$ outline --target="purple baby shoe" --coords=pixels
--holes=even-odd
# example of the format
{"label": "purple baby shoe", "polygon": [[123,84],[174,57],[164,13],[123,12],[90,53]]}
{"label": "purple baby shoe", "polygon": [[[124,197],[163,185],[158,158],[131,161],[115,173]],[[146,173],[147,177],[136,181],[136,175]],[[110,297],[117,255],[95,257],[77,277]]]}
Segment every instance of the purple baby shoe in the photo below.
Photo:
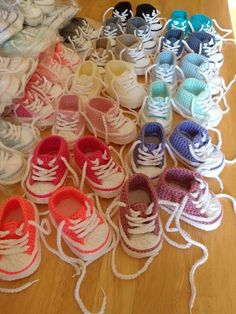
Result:
{"label": "purple baby shoe", "polygon": [[211,142],[211,138],[207,130],[196,122],[190,120],[186,120],[179,123],[173,131],[170,136],[167,143],[169,147],[179,161],[187,166],[191,169],[195,170],[205,177],[216,177],[220,174],[223,169],[225,165],[225,157],[217,145],[216,145]]}
{"label": "purple baby shoe", "polygon": [[158,201],[161,208],[170,214],[173,214],[174,210],[178,216],[179,214],[179,219],[184,221],[197,228],[207,231],[214,230],[220,225],[223,215],[222,207],[218,198],[215,194],[209,191],[209,187],[200,174],[183,168],[169,168],[164,171],[160,177],[157,184],[157,191]]}
{"label": "purple baby shoe", "polygon": [[156,180],[165,168],[166,166],[165,139],[164,129],[160,123],[156,123],[148,123],[143,126],[137,139],[131,148],[130,152],[131,168],[133,173],[141,173],[146,175],[153,180]]}

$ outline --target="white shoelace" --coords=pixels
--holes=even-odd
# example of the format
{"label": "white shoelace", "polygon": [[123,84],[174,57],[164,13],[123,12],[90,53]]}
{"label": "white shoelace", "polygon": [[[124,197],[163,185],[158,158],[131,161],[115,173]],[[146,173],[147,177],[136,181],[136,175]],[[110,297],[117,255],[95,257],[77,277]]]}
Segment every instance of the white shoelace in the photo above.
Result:
{"label": "white shoelace", "polygon": [[181,46],[179,39],[178,41],[176,41],[172,46],[171,41],[167,40],[163,42],[162,52],[163,51],[170,51],[177,55],[179,51],[179,49]]}
{"label": "white shoelace", "polygon": [[[45,105],[45,104],[41,98],[36,94],[35,93],[33,94],[29,89],[27,92],[29,96],[27,99],[25,99],[23,103],[26,108],[34,114],[40,114],[42,110]],[[33,99],[32,103],[31,100],[31,99]]]}
{"label": "white shoelace", "polygon": [[[143,48],[141,44],[140,46],[135,48],[136,49],[128,49],[127,54],[128,52],[128,54],[134,62],[137,62],[144,58],[146,58],[146,56]],[[120,51],[119,57],[122,61],[122,59],[123,54],[126,50],[124,47],[124,49]]]}
{"label": "white shoelace", "polygon": [[211,108],[215,106],[215,104],[210,96],[205,98],[199,99],[198,99],[196,104],[196,100],[197,99],[193,99],[191,106],[191,114],[192,116],[197,118],[198,119],[203,120],[207,119],[205,117],[195,112],[195,105],[197,104],[198,107],[199,102],[199,100],[201,104],[201,108],[203,112],[203,113],[207,113]]}
{"label": "white shoelace", "polygon": [[[180,218],[184,211],[186,204],[188,200],[188,196],[185,196],[180,204],[174,203],[167,201],[163,201],[159,199],[160,206],[165,205],[170,205],[171,207],[175,207],[166,224],[165,229],[168,232],[179,232],[180,234],[186,242],[185,244],[180,244],[171,239],[165,234],[164,235],[165,240],[171,245],[177,248],[181,249],[185,249],[189,248],[193,245],[199,247],[203,252],[203,256],[197,261],[193,265],[189,273],[189,279],[191,290],[191,297],[189,303],[190,313],[192,313],[192,308],[193,308],[196,296],[196,288],[194,280],[194,276],[196,271],[199,266],[205,263],[208,258],[208,250],[205,245],[192,239],[190,235],[184,230],[182,228],[180,224]],[[210,195],[208,184],[199,179],[196,180],[199,182],[200,188],[203,192],[201,196],[199,190],[193,195],[195,199],[194,202],[197,208],[199,208],[201,213],[205,214],[211,214],[211,212],[206,208],[203,207],[209,205],[211,196]],[[236,200],[232,196],[225,194],[217,194],[216,196],[219,198],[226,198],[231,200],[234,208],[234,212],[236,213]],[[175,219],[175,227],[169,227]],[[213,207],[213,211],[218,209],[214,208]]]}
{"label": "white shoelace", "polygon": [[135,88],[139,86],[136,75],[135,74],[130,72],[130,73],[125,72],[125,73],[116,78],[113,79],[111,83],[111,87],[116,97],[117,102],[120,103],[120,98],[116,90],[115,85],[116,81],[124,91],[128,92]]}
{"label": "white shoelace", "polygon": [[150,24],[150,26],[153,24],[155,24],[159,22],[158,15],[159,17],[160,13],[158,10],[153,10],[151,14],[148,14],[142,13],[143,18]]}
{"label": "white shoelace", "polygon": [[[94,173],[98,178],[100,180],[109,180],[113,175],[113,174],[117,173],[118,167],[118,166],[114,161],[112,157],[110,158],[112,159],[108,160],[106,151],[103,152],[102,159],[106,161],[107,161],[107,163],[101,166],[98,159],[93,160],[92,162],[94,166],[90,168],[94,171]],[[84,188],[84,184],[86,176],[87,165],[86,161],[83,166],[80,184],[79,190],[83,192]],[[123,169],[125,169],[125,165],[122,156],[122,149],[121,152],[117,152],[112,146],[107,147],[116,154],[120,161]]]}
{"label": "white shoelace", "polygon": [[[96,50],[93,52],[92,53],[90,57],[90,60],[96,64],[96,65],[100,67],[104,67],[108,61],[109,55],[108,56],[108,51],[106,51],[105,49],[101,52],[100,52]],[[114,56],[111,50],[110,51],[113,56]]]}
{"label": "white shoelace", "polygon": [[[120,234],[118,226],[112,221],[112,217],[117,213],[118,207],[126,207],[126,204],[118,201],[118,197],[113,200],[113,201],[107,209],[106,212],[106,216],[107,220],[116,233],[116,239],[114,248],[112,251],[112,270],[115,276],[120,279],[125,280],[132,280],[137,278],[147,270],[156,255],[148,258],[142,268],[135,273],[131,274],[123,274],[118,271],[116,265],[115,258],[116,252],[120,239]],[[147,218],[147,220],[139,217],[141,215],[137,211],[133,211],[130,213],[129,218],[129,222],[131,229],[133,234],[142,234],[148,232],[152,232],[155,227],[155,223],[154,219],[156,219],[156,215],[152,215],[152,216]],[[153,204],[150,204],[147,210],[151,211]],[[132,216],[132,212],[135,214]]]}
{"label": "white shoelace", "polygon": [[140,110],[139,115],[139,121],[142,113],[146,106],[147,106],[148,114],[149,116],[153,116],[162,118],[164,119],[168,117],[169,115],[170,110],[171,106],[169,97],[165,97],[162,101],[155,102],[152,97],[146,96],[144,99],[143,104]]}
{"label": "white shoelace", "polygon": [[66,63],[72,67],[73,67],[73,65],[77,60],[77,56],[74,51],[68,48],[58,52],[57,51],[56,55],[60,63],[61,63],[61,60],[65,60]]}
{"label": "white shoelace", "polygon": [[[4,20],[7,20],[9,16],[9,12],[6,10],[2,9],[1,11],[0,9],[0,18]],[[9,4],[7,4],[4,2],[7,6]]]}
{"label": "white shoelace", "polygon": [[216,53],[220,53],[219,52],[217,45],[214,45],[210,46],[209,43],[203,43],[203,44],[201,43],[199,48],[199,52],[200,54],[204,51],[206,53],[207,57],[210,57],[216,54]]}
{"label": "white shoelace", "polygon": [[[39,158],[38,157],[37,164],[32,163],[32,157],[29,157],[27,162],[27,166],[24,178],[23,178],[21,183],[22,185],[22,189],[25,190],[23,182],[25,182],[28,176],[30,169],[31,165],[32,167],[32,179],[38,182],[53,182],[56,178],[57,170],[59,166],[55,165],[56,159],[56,158],[52,159],[48,164],[50,168],[51,169],[47,169],[43,167],[43,161]],[[78,186],[79,184],[78,176],[77,175],[66,159],[67,158],[61,157],[61,159],[70,173],[71,173],[73,182],[75,186]]]}
{"label": "white shoelace", "polygon": [[155,74],[155,80],[162,80],[166,83],[172,86],[174,84],[173,88],[174,86],[175,88],[175,84],[177,84],[177,80],[176,78],[176,82],[173,82],[174,79],[173,79],[175,75],[181,77],[181,79],[184,79],[184,74],[181,68],[177,65],[171,65],[167,72],[167,69],[157,65],[156,63],[155,63],[150,66],[147,69],[145,73],[145,85],[148,85],[148,75],[153,68],[154,68]]}
{"label": "white shoelace", "polygon": [[[15,233],[21,238],[17,239],[9,239],[7,240],[1,239],[2,238],[6,237],[9,233],[9,231],[0,231],[0,248],[0,255],[5,255],[5,256],[23,253],[27,251],[28,247],[29,240],[29,232],[24,235],[22,233],[24,227],[24,223],[23,223],[16,229]],[[48,235],[51,233],[51,229],[47,219],[42,219],[41,224],[36,223],[38,222],[32,221],[28,221],[29,224],[33,226],[39,230],[40,237],[44,236],[43,235],[43,234]],[[28,288],[35,283],[39,281],[39,279],[29,282],[17,288],[7,289],[9,288],[0,288],[0,292],[5,293],[17,293],[27,289]],[[46,225],[46,229],[45,230],[44,225]]]}
{"label": "white shoelace", "polygon": [[[144,145],[143,144],[142,149],[139,145],[138,151],[139,155],[138,153],[137,163],[142,166],[146,166],[150,167],[155,166],[160,166],[162,162],[164,157],[164,153],[163,146],[162,144],[159,144],[158,148],[151,151],[153,152],[149,153],[148,151],[148,148]],[[140,140],[136,140],[131,147],[130,152],[131,155],[136,146],[142,143]]]}
{"label": "white shoelace", "polygon": [[140,212],[137,211],[132,209],[132,207],[131,206],[130,211],[126,216],[128,223],[129,227],[128,232],[135,235],[140,234],[150,233],[154,231],[155,229],[155,219],[157,218],[158,214],[158,213],[155,214],[150,216],[153,210],[154,204],[155,203],[151,203],[148,207],[146,211],[146,213],[148,217],[145,218],[141,217]]}
{"label": "white shoelace", "polygon": [[[162,162],[165,157],[165,153],[163,149],[162,150],[162,145],[163,145],[167,146],[166,142],[165,144],[161,143],[163,144],[159,144],[158,148],[152,151],[152,153],[147,152],[148,148],[143,144],[143,149],[139,148],[138,151],[138,159],[137,161],[139,165],[148,167],[157,166],[161,165]],[[142,143],[139,139],[132,144],[132,145],[130,149],[126,155],[125,158],[121,158],[124,160],[124,165],[126,172],[127,176],[132,174],[131,170],[131,166],[129,166],[128,161],[130,161],[134,150],[136,146]],[[174,163],[175,168],[177,165],[177,161],[172,151],[167,147],[168,149],[169,154]],[[124,150],[122,148],[121,152],[122,154]]]}
{"label": "white shoelace", "polygon": [[22,126],[20,125],[16,125],[6,121],[1,120],[0,125],[3,128],[0,128],[0,136],[10,141],[19,142],[21,141],[22,130]]}
{"label": "white shoelace", "polygon": [[153,41],[153,37],[152,36],[150,28],[148,31],[139,29],[134,31],[134,35],[139,37],[143,42],[144,44],[149,41]]}
{"label": "white shoelace", "polygon": [[172,84],[173,82],[173,77],[175,74],[175,67],[173,66],[171,66],[168,71],[167,71],[161,67],[156,67],[155,70],[155,75],[157,80],[162,80],[166,82],[168,84]]}
{"label": "white shoelace", "polygon": [[109,26],[111,25],[102,26],[99,33],[103,30],[103,36],[106,37],[110,38],[111,39],[116,39],[116,38],[118,35],[118,29],[123,33],[123,31],[118,23],[118,28],[113,27]]}
{"label": "white shoelace", "polygon": [[84,38],[82,33],[81,33],[77,30],[75,30],[75,34],[71,37],[69,35],[68,39],[72,46],[74,50],[82,48],[83,49],[86,42],[86,39]]}
{"label": "white shoelace", "polygon": [[114,7],[111,7],[107,9],[103,15],[103,23],[105,20],[105,18],[108,13],[113,10],[113,16],[116,17],[120,18],[122,23],[123,28],[126,24],[127,20],[129,14],[127,13],[130,12],[131,16],[133,16],[133,12],[131,11],[132,10],[128,11],[128,9],[127,9],[122,12],[117,11],[119,10],[114,9]]}
{"label": "white shoelace", "polygon": [[59,131],[66,132],[70,132],[76,134],[77,134],[78,127],[80,119],[80,114],[77,112],[73,115],[69,121],[68,122],[67,115],[59,111],[56,117],[56,129]]}
{"label": "white shoelace", "polygon": [[[75,288],[75,294],[74,292],[75,299],[81,310],[85,314],[93,314],[87,309],[82,300],[80,296],[80,287],[86,274],[86,270],[87,266],[95,260],[85,261],[78,257],[71,257],[66,255],[63,250],[62,246],[63,228],[65,224],[64,219],[57,228],[57,250],[48,245],[45,238],[43,236],[42,239],[48,250],[61,259],[74,267],[76,273],[73,277],[80,275]],[[86,201],[85,205],[87,209],[86,214],[86,218],[83,222],[81,219],[70,219],[71,225],[69,228],[75,233],[76,233],[78,238],[83,238],[94,230],[97,226],[99,222],[98,216],[96,210],[92,211],[89,204]],[[104,314],[106,306],[106,297],[105,293],[102,288],[103,299],[102,304],[98,313],[96,314]],[[98,197],[94,194],[90,194],[89,197],[95,197],[96,204],[101,216],[105,219]],[[108,253],[114,246],[114,240],[112,234],[112,240],[109,247],[99,255],[95,258],[97,259]]]}
{"label": "white shoelace", "polygon": [[[1,120],[0,123],[0,125],[3,125],[3,127],[0,131],[0,137],[1,137],[10,141],[14,141],[15,142],[19,144],[14,145],[14,149],[18,149],[22,144],[21,140],[22,132],[24,124],[22,125],[16,125],[6,121]],[[33,135],[35,140],[38,140],[40,135],[38,130],[35,128],[33,124],[29,124],[29,128],[31,131]]]}
{"label": "white shoelace", "polygon": [[[2,183],[3,185],[7,182],[4,182],[5,177],[9,174],[6,173],[7,165],[9,161],[10,158],[16,154],[22,157],[22,160],[24,155],[19,152],[14,150],[14,149],[9,148],[5,148],[3,144],[0,143],[0,183]],[[20,178],[20,177],[15,180],[17,182],[9,182],[9,184],[18,182]]]}
{"label": "white shoelace", "polygon": [[87,21],[86,23],[83,19],[82,23],[84,24],[82,26],[78,26],[78,28],[82,33],[87,40],[91,40],[91,38],[95,30],[94,29]]}
{"label": "white shoelace", "polygon": [[21,0],[16,0],[16,5],[17,3],[20,7],[21,8],[26,11],[34,10],[35,8],[35,4],[31,1],[27,0],[29,1]]}
{"label": "white shoelace", "polygon": [[41,94],[43,95],[41,96],[48,97],[50,102],[50,100],[53,100],[53,96],[51,95],[51,91],[53,87],[53,83],[45,78],[46,77],[43,77],[43,81],[38,80],[36,83],[31,86],[32,89]]}

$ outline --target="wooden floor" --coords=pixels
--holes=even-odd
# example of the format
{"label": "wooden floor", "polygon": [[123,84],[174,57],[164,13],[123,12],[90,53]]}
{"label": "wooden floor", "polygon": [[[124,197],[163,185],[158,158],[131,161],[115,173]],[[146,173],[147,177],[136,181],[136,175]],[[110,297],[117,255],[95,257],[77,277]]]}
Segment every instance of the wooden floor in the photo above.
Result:
{"label": "wooden floor", "polygon": [[[87,307],[95,312],[99,309],[101,302],[101,286],[105,290],[107,297],[107,314],[188,314],[188,303],[190,295],[190,289],[188,279],[188,273],[191,266],[203,254],[198,248],[192,248],[185,251],[178,250],[165,243],[159,255],[155,259],[146,273],[136,280],[132,281],[121,281],[113,276],[110,265],[111,256],[109,254],[88,267],[86,277],[81,288],[81,295]],[[223,200],[224,210],[224,218],[219,229],[209,233],[197,230],[184,224],[182,225],[191,235],[195,239],[205,244],[209,251],[209,259],[197,272],[196,276],[197,296],[193,314],[236,314],[236,217],[229,202]],[[76,279],[72,278],[73,269],[43,248],[42,253],[42,262],[39,269],[32,277],[13,283],[0,282],[0,287],[15,287],[31,280],[39,278],[39,282],[26,291],[15,295],[0,294],[0,314],[70,314],[81,313],[74,299],[74,290]],[[220,25],[226,28],[231,27],[228,9],[226,0],[168,0],[162,1],[149,1],[158,7],[164,17],[169,17],[172,10],[177,9],[186,9],[190,15],[201,12],[217,19]],[[225,116],[219,127],[222,133],[223,141],[223,150],[229,160],[236,156],[236,132],[234,128],[236,121],[236,83],[227,98],[231,108],[230,113]],[[101,20],[103,12],[114,3],[114,1],[102,0],[80,0],[82,8],[81,15],[94,19]],[[236,48],[231,44],[226,44],[223,51],[225,56],[225,64],[221,72],[227,83],[236,72]],[[117,264],[119,269],[126,273],[134,272],[144,263],[128,257],[119,248],[117,256]],[[225,185],[225,192],[236,196],[236,165],[234,166],[226,166],[221,176]],[[220,192],[217,186],[212,179],[209,183],[215,192]],[[55,233],[50,236],[50,244],[56,246]],[[132,1],[134,11],[137,4],[143,1]],[[179,121],[180,117],[175,116],[175,123]],[[103,201],[104,211],[108,203]],[[162,214],[162,221],[166,221],[166,216]],[[1,202],[5,197],[1,195]]]}

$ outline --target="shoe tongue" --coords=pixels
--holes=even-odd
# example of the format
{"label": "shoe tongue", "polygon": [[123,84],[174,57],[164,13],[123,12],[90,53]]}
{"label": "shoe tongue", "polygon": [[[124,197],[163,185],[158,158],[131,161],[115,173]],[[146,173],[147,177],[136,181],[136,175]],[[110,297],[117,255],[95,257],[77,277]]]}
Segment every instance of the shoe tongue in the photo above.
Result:
{"label": "shoe tongue", "polygon": [[66,120],[71,121],[73,121],[76,115],[75,111],[69,110],[60,110],[60,111],[66,119]]}
{"label": "shoe tongue", "polygon": [[42,166],[47,169],[52,168],[49,165],[50,162],[54,159],[55,159],[56,155],[44,154],[42,154],[38,156],[36,160],[36,163],[41,166]]}
{"label": "shoe tongue", "polygon": [[99,161],[99,165],[103,165],[107,163],[108,161],[108,159],[103,158],[103,154],[105,154],[101,151],[99,150],[94,152],[89,156],[90,161],[91,160],[94,161],[94,160],[98,160]]}
{"label": "shoe tongue", "polygon": [[148,212],[148,209],[147,211],[149,204],[143,203],[136,203],[131,205],[132,210],[139,212],[140,212],[140,215],[138,215],[144,218],[152,214],[153,213],[153,209],[152,212]]}
{"label": "shoe tongue", "polygon": [[172,66],[166,63],[164,64],[162,64],[158,67],[162,68],[165,72],[168,72],[170,69],[171,67]]}
{"label": "shoe tongue", "polygon": [[209,142],[209,137],[207,133],[205,132],[199,132],[193,139],[193,143],[196,148],[199,148],[205,145]]}
{"label": "shoe tongue", "polygon": [[[12,221],[1,225],[0,231],[2,232],[9,231],[9,234],[2,238],[0,238],[1,239],[17,239],[23,236],[21,235],[16,234],[17,230],[20,226],[22,222],[18,221]],[[22,234],[24,233],[23,231]]]}
{"label": "shoe tongue", "polygon": [[167,41],[168,44],[175,44],[178,40],[174,37],[170,37],[172,38],[168,38]]}

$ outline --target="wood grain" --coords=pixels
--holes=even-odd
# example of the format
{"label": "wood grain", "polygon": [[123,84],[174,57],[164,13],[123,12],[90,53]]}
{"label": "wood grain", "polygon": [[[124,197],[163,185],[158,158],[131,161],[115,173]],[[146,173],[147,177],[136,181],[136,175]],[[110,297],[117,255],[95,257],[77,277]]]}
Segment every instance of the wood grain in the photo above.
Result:
{"label": "wood grain", "polygon": [[[188,280],[188,273],[191,266],[202,254],[198,248],[192,248],[185,251],[176,249],[165,243],[159,255],[155,259],[146,273],[136,280],[132,281],[121,281],[113,276],[110,265],[111,258],[110,254],[95,262],[87,268],[87,273],[81,288],[81,295],[88,308],[95,313],[99,308],[101,301],[101,286],[105,290],[107,297],[107,314],[187,314],[190,291]],[[205,244],[209,251],[209,259],[196,273],[197,297],[193,314],[231,314],[236,313],[236,247],[235,243],[236,235],[236,218],[230,203],[226,201],[222,201],[224,208],[224,218],[219,229],[209,233],[197,230],[183,223],[183,227],[190,233],[193,238]],[[72,278],[73,269],[43,248],[42,253],[42,261],[39,269],[32,277],[13,283],[7,283],[0,281],[0,287],[15,287],[31,280],[39,278],[39,282],[26,291],[15,295],[0,294],[0,314],[70,314],[81,313],[74,299],[74,290],[76,279]],[[227,0],[169,0],[167,1],[150,1],[162,12],[162,16],[169,17],[172,10],[177,9],[186,9],[190,15],[201,12],[217,19],[220,25],[226,28],[231,28]],[[219,127],[223,140],[223,150],[228,158],[232,159],[236,154],[236,131],[234,127],[236,119],[236,83],[232,88],[227,98],[231,108],[230,113],[225,116]],[[117,2],[105,0],[101,1],[97,0],[90,1],[80,0],[82,8],[80,15],[94,19],[101,20],[104,11]],[[227,83],[236,72],[236,50],[234,45],[226,44],[223,51],[225,56],[225,64],[221,72]],[[144,262],[127,257],[119,247],[117,255],[117,267],[125,273],[135,272]],[[236,165],[226,166],[221,176],[225,185],[225,192],[236,196]],[[210,185],[215,192],[220,192],[214,180],[209,180]],[[55,247],[55,231],[49,238],[49,243]],[[143,1],[131,1],[134,7]],[[14,193],[21,193],[19,187],[15,187]],[[166,215],[162,214],[162,222],[166,221]],[[108,203],[102,202],[104,211]],[[180,120],[175,114],[174,123]],[[1,195],[0,200],[3,201],[6,197]],[[65,251],[70,254],[69,250]]]}

